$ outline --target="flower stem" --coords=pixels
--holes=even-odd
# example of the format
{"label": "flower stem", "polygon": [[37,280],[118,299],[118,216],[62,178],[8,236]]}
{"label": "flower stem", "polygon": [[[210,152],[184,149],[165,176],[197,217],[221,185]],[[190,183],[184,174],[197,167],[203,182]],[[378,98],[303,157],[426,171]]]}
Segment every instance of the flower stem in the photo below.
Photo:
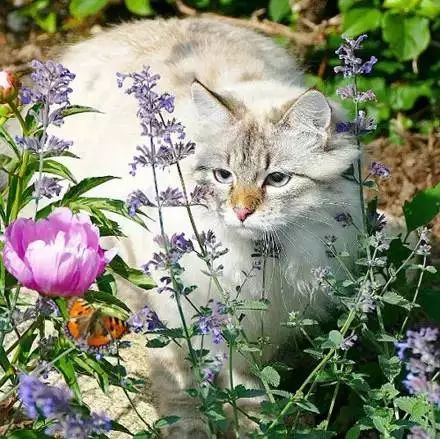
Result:
{"label": "flower stem", "polygon": [[[229,365],[229,373],[230,389],[232,393],[234,391],[233,372],[233,363],[232,359],[233,355],[233,345],[232,342],[229,346],[229,357],[228,361]],[[234,419],[234,433],[236,438],[239,438],[239,423],[238,414],[235,397],[234,397],[231,403],[233,409]]]}
{"label": "flower stem", "polygon": [[[427,259],[426,255],[423,256],[423,261],[421,270],[416,288],[412,301],[411,302],[413,306],[416,303],[420,289],[422,282],[424,276]],[[399,332],[402,337],[403,333],[409,319],[409,317],[411,310],[409,310],[401,327]]]}

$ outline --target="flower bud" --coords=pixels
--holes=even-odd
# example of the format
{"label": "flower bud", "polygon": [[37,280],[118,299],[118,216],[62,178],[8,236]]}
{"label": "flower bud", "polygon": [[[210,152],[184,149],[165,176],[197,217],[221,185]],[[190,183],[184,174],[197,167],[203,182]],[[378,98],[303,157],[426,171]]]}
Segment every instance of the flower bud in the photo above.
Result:
{"label": "flower bud", "polygon": [[18,94],[18,90],[20,83],[18,79],[11,71],[7,70],[0,70],[0,103],[6,103],[10,102],[16,98]]}

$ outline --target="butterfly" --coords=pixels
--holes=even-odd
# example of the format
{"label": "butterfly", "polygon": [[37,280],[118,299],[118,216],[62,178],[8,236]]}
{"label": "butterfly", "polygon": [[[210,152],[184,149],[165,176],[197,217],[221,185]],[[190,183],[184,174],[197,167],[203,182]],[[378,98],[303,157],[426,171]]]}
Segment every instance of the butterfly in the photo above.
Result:
{"label": "butterfly", "polygon": [[68,311],[69,319],[66,324],[65,329],[67,333],[74,341],[84,343],[90,348],[95,349],[105,348],[128,332],[127,324],[123,321],[115,317],[105,314],[99,309],[95,307],[82,298],[75,298],[70,301]]}

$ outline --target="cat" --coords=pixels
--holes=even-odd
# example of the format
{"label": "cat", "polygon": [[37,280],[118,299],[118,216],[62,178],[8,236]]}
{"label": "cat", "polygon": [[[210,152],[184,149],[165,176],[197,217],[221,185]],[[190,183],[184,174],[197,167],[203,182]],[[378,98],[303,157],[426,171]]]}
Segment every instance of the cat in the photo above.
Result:
{"label": "cat", "polygon": [[[261,334],[262,323],[271,343],[265,348],[264,361],[270,360],[294,332],[280,325],[292,311],[319,319],[327,318],[332,302],[316,284],[312,272],[314,268],[330,266],[336,275],[341,270],[326,250],[324,240],[335,237],[337,248],[352,251],[356,238],[353,228],[345,228],[334,218],[343,211],[355,219],[359,217],[358,186],[341,175],[358,157],[359,152],[350,136],[336,133],[335,125],[341,118],[339,110],[318,91],[305,87],[301,68],[289,53],[269,38],[247,29],[210,19],[189,18],[125,23],[66,49],[59,61],[77,75],[71,102],[94,107],[102,112],[67,118],[58,135],[74,142],[73,151],[82,158],[69,166],[78,178],[100,175],[111,175],[121,177],[93,190],[95,195],[124,199],[134,189],[142,189],[151,194],[152,180],[147,170],[141,169],[134,178],[129,175],[128,165],[135,153],[135,147],[143,142],[136,116],[136,101],[116,88],[116,72],[139,72],[145,65],[161,76],[159,88],[176,96],[175,116],[186,128],[187,136],[196,143],[195,154],[181,162],[187,186],[192,189],[196,184],[208,186],[212,194],[207,207],[194,207],[193,211],[198,230],[213,230],[219,242],[230,251],[219,260],[224,266],[220,280],[226,291],[232,291],[243,282],[243,272],[249,271],[256,243],[261,240],[275,242],[279,250],[277,257],[268,259],[264,274],[266,283],[262,292],[263,269],[248,279],[240,294],[242,299],[259,299],[263,294],[271,301],[267,312],[248,312],[241,323],[250,339],[255,341]],[[175,414],[183,418],[168,431],[169,437],[209,437],[204,423],[184,389],[195,385],[185,359],[185,350],[169,346],[149,352],[153,361],[152,382],[160,392],[158,412],[162,415]],[[139,267],[148,260],[155,249],[153,238],[158,232],[157,221],[148,222],[151,233],[128,221],[122,221],[122,227],[129,238],[106,243],[118,246],[120,253],[131,265]],[[182,326],[175,302],[169,293],[143,292],[121,281],[121,294],[135,309],[148,304],[170,328]],[[205,306],[210,299],[222,300],[203,270],[203,263],[191,254],[183,258],[185,284],[199,286],[190,296],[198,306]],[[165,208],[165,228],[168,234],[184,232],[188,239],[194,234],[183,208]],[[248,364],[238,355],[234,355],[233,383],[255,388],[261,384],[250,373]],[[166,170],[158,176],[161,189],[180,186],[175,170]],[[216,378],[221,386],[230,386],[225,367]],[[213,352],[222,353],[226,347],[222,343],[207,345]],[[185,316],[190,319],[195,311],[183,300]],[[147,213],[157,220],[152,210]]]}

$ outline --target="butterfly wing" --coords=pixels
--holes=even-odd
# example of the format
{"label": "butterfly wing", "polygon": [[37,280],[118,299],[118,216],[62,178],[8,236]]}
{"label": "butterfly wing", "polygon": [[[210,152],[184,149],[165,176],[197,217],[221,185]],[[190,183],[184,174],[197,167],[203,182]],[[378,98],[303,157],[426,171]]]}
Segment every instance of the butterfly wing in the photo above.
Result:
{"label": "butterfly wing", "polygon": [[117,318],[103,314],[84,299],[78,298],[71,301],[69,308],[69,319],[66,324],[66,330],[75,340],[84,339],[89,347],[98,348],[106,346],[116,339],[120,339],[127,331],[127,324],[123,321]]}
{"label": "butterfly wing", "polygon": [[120,339],[127,331],[127,327],[126,323],[117,318],[111,316],[105,315],[100,315],[96,320],[91,330],[87,339],[87,344],[91,347],[100,347],[105,346],[117,339]]}
{"label": "butterfly wing", "polygon": [[70,301],[68,311],[69,319],[66,324],[66,329],[69,335],[76,340],[82,338],[87,334],[90,323],[93,316],[96,311],[96,309],[86,301],[80,298],[77,298]]}

